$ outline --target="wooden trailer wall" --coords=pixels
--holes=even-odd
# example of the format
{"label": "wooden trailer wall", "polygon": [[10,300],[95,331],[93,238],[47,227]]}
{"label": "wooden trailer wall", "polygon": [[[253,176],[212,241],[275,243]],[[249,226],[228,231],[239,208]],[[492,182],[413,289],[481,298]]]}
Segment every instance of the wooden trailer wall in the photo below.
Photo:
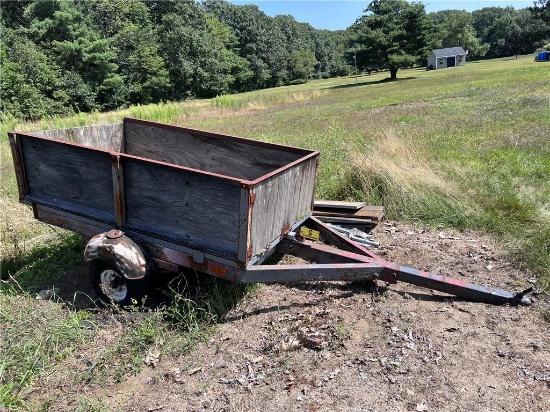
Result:
{"label": "wooden trailer wall", "polygon": [[126,154],[164,162],[189,168],[249,181],[253,181],[293,162],[308,154],[308,151],[297,149],[289,152],[287,147],[283,151],[280,146],[263,144],[259,142],[254,143],[249,140],[189,129],[139,120],[127,120],[124,127],[125,143],[123,150]]}
{"label": "wooden trailer wall", "polygon": [[[207,255],[222,258],[224,263],[244,268],[258,261],[288,232],[311,214],[319,152],[293,148],[126,118],[123,124],[52,130],[28,134],[10,133],[21,199],[37,208],[41,205],[48,208],[47,214],[42,210],[37,214],[56,221],[55,210],[62,212],[72,220],[83,222],[96,222],[98,233],[108,227],[113,227],[152,239],[160,239],[185,252],[201,252]],[[77,228],[78,224],[71,224],[70,228]]]}
{"label": "wooden trailer wall", "polygon": [[112,152],[123,152],[123,123],[116,123],[118,124],[97,125],[81,127],[48,130],[31,133],[31,135],[45,137],[49,139],[73,143],[87,147],[101,149]]}

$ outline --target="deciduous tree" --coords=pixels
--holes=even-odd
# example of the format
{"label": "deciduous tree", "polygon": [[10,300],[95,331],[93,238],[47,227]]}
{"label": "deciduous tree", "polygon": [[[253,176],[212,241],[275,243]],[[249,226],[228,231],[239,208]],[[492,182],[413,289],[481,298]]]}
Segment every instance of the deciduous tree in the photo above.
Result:
{"label": "deciduous tree", "polygon": [[458,46],[462,47],[469,52],[469,59],[483,57],[488,49],[489,45],[485,44],[481,44],[473,25],[473,18],[471,13],[464,10],[448,10],[428,15],[434,23],[436,43],[438,48],[456,47]]}

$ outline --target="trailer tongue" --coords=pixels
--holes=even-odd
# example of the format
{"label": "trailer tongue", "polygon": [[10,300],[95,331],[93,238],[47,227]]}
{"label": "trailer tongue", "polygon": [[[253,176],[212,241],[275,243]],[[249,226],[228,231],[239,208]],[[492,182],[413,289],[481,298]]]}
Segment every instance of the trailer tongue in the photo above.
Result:
{"label": "trailer tongue", "polygon": [[[471,300],[496,304],[531,304],[525,296],[530,290],[513,293],[400,266],[383,259],[311,216],[313,205],[319,152],[140,120],[127,118],[119,124],[9,134],[21,203],[32,205],[35,219],[77,232],[91,239],[86,246],[84,258],[91,263],[91,279],[97,293],[102,299],[124,305],[146,293],[146,278],[160,270],[177,271],[188,268],[235,282],[252,283],[294,282],[309,280],[379,280],[391,283],[400,281],[430,288]],[[275,252],[293,254],[311,263],[301,265],[272,265],[262,264]],[[300,233],[304,229],[318,231],[324,243],[307,241]]]}
{"label": "trailer tongue", "polygon": [[329,239],[336,247],[320,245],[299,237],[295,234],[288,235],[277,247],[277,251],[305,259],[316,264],[294,265],[269,265],[253,266],[240,278],[240,282],[286,282],[310,280],[379,280],[394,284],[399,281],[439,291],[469,300],[494,304],[530,305],[531,301],[524,296],[532,291],[532,288],[516,293],[474,284],[462,280],[430,273],[399,265],[385,260],[358,244],[342,236],[337,232],[315,218],[311,217],[303,224],[308,227],[315,227],[324,239]]}

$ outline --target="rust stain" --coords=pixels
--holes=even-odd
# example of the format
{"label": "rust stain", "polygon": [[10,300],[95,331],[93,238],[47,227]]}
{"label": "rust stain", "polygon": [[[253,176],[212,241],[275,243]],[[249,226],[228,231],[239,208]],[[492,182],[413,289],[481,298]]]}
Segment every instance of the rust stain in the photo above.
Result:
{"label": "rust stain", "polygon": [[110,263],[114,266],[128,279],[139,279],[144,277],[148,274],[149,265],[145,255],[139,246],[131,239],[125,236],[120,231],[112,230],[107,233],[101,233],[93,237],[86,246],[83,258],[87,261],[98,259],[103,260]]}
{"label": "rust stain", "polygon": [[283,227],[280,235],[279,238],[281,240],[290,232],[291,226],[292,225],[288,224]]}
{"label": "rust stain", "polygon": [[188,255],[188,264],[187,266],[200,272],[206,273],[208,268],[208,260],[206,259],[201,263],[196,262],[193,257],[192,255]]}
{"label": "rust stain", "polygon": [[33,210],[36,212],[35,217],[39,220],[43,222],[57,226],[76,232],[80,234],[91,238],[101,231],[101,229],[95,226],[72,219],[68,218],[43,210],[40,205],[33,204]]}

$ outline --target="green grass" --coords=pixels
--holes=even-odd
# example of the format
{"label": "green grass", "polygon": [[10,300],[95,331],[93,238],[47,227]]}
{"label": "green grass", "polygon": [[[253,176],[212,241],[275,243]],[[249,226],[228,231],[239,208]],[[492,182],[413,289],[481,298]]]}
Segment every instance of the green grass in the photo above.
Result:
{"label": "green grass", "polygon": [[35,377],[41,373],[52,371],[56,365],[71,355],[75,349],[89,340],[89,334],[81,327],[82,321],[88,317],[87,312],[66,311],[60,306],[48,301],[38,301],[26,294],[16,294],[12,292],[2,291],[0,297],[0,406],[16,409],[24,406],[23,395],[26,388],[32,384]]}
{"label": "green grass", "polygon": [[297,86],[275,89],[242,97],[255,102],[256,110],[243,110],[241,116],[224,116],[223,109],[209,117],[189,118],[186,125],[264,140],[321,150],[321,159],[317,192],[317,198],[361,200],[385,205],[390,218],[456,227],[460,229],[477,229],[495,236],[520,266],[538,273],[542,286],[548,287],[550,277],[550,255],[548,238],[550,231],[550,144],[547,139],[550,128],[550,88],[545,67],[538,65],[529,56],[518,60],[504,59],[479,62],[460,68],[427,72],[419,69],[399,71],[397,82],[384,82],[385,73],[361,77],[357,88],[353,78],[310,82],[301,89]]}
{"label": "green grass", "polygon": [[221,95],[217,96],[211,100],[212,107],[225,108],[241,108],[245,106],[246,102],[237,95]]}
{"label": "green grass", "polygon": [[[96,323],[97,330],[82,328],[82,320],[90,316],[51,302],[36,301],[29,296],[40,284],[65,272],[80,260],[82,245],[77,236],[36,222],[29,208],[19,204],[6,131],[15,129],[25,131],[116,122],[127,116],[197,128],[322,151],[316,198],[365,201],[386,206],[388,218],[466,229],[475,229],[493,236],[518,266],[538,275],[540,288],[550,288],[550,142],[550,90],[546,66],[534,62],[531,56],[519,59],[503,59],[478,62],[458,68],[428,72],[422,69],[398,71],[399,81],[387,82],[387,72],[360,77],[356,87],[354,77],[311,81],[307,83],[205,100],[134,107],[118,112],[90,114],[26,124],[11,119],[0,126],[0,195],[2,218],[0,245],[2,277],[15,277],[25,292],[11,286],[0,290],[0,388],[0,406],[40,409],[39,403],[26,404],[30,389],[54,368],[67,372],[77,353],[91,362],[73,373],[76,382],[114,382],[140,370],[146,353],[153,349],[169,355],[186,349],[198,339],[207,339],[228,310],[254,288],[232,287],[211,277],[188,288],[190,293],[173,292],[174,305],[152,313],[107,311],[108,323]],[[86,349],[102,329],[119,325],[111,340],[100,348]],[[79,410],[104,410],[92,399],[80,399]],[[58,358],[56,349],[67,346]]]}
{"label": "green grass", "polygon": [[[149,353],[155,356],[179,356],[198,341],[209,339],[215,331],[217,325],[224,317],[245,295],[255,290],[253,285],[236,285],[211,277],[201,276],[184,288],[174,286],[172,293],[173,304],[146,312],[142,307],[132,306],[125,310],[115,307],[92,311],[72,309],[68,302],[37,300],[29,294],[13,287],[0,290],[0,406],[15,410],[48,410],[55,399],[48,397],[32,398],[33,387],[47,387],[51,382],[74,388],[92,384],[102,386],[119,383],[129,376],[140,372]],[[97,410],[100,405],[92,399],[80,399],[79,410]]]}
{"label": "green grass", "polygon": [[[83,244],[79,235],[60,230],[55,237],[49,237],[49,239],[39,239],[45,243],[39,243],[29,248],[29,250],[16,249],[9,255],[3,259],[0,275],[0,279],[13,279],[24,290],[30,292],[37,292],[36,288],[40,286],[44,281],[56,279],[63,275],[66,271],[73,268],[82,261],[83,251]],[[11,285],[9,283],[0,284],[0,290]]]}

